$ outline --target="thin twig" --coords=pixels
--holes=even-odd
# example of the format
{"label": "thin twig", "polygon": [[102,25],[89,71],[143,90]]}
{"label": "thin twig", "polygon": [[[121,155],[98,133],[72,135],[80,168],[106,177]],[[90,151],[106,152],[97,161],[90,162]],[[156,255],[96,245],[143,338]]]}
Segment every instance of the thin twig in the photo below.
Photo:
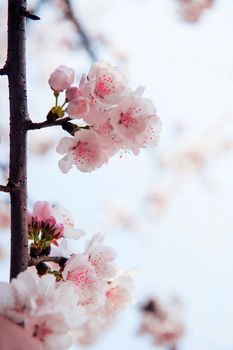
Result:
{"label": "thin twig", "polygon": [[65,17],[72,22],[81,38],[82,44],[85,49],[89,55],[92,61],[96,61],[97,59],[97,57],[93,49],[92,48],[91,41],[83,27],[80,22],[74,14],[74,13],[70,0],[62,0],[65,6],[65,11],[64,9],[65,15]]}
{"label": "thin twig", "polygon": [[64,258],[65,257],[60,257],[44,256],[40,256],[42,257],[35,258],[31,258],[28,264],[28,266],[35,266],[42,262],[51,262],[59,264],[59,263],[63,262]]}
{"label": "thin twig", "polygon": [[59,119],[52,122],[47,120],[46,120],[42,122],[34,123],[31,121],[27,122],[26,124],[26,128],[29,130],[33,130],[45,128],[55,126],[61,126],[65,123],[71,120],[71,118],[69,117],[64,117],[66,118]]}
{"label": "thin twig", "polygon": [[6,192],[6,193],[10,192],[10,187],[8,185],[4,186],[5,185],[0,185],[0,191],[2,192]]}
{"label": "thin twig", "polygon": [[[97,57],[92,47],[90,38],[89,37],[85,30],[80,22],[80,21],[74,13],[70,0],[61,0],[61,3],[66,6],[64,6],[65,17],[71,22],[72,22],[77,31],[77,32],[81,39],[82,44],[92,61],[96,61]],[[38,13],[42,5],[46,2],[48,2],[48,0],[38,0],[36,5],[33,10],[33,13]]]}

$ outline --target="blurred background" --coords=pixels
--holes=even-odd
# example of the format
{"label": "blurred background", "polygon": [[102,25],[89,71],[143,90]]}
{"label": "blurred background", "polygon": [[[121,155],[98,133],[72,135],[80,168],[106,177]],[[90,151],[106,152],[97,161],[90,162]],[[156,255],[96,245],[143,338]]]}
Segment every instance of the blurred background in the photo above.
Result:
{"label": "blurred background", "polygon": [[[232,43],[233,23],[233,2],[226,0],[205,1],[173,0],[45,0],[29,1],[29,8],[40,17],[41,21],[28,21],[27,48],[28,95],[30,117],[35,121],[43,121],[54,101],[47,80],[52,71],[59,65],[64,64],[77,70],[77,81],[84,72],[88,72],[91,64],[97,59],[103,59],[120,67],[128,78],[130,86],[135,88],[139,85],[145,86],[145,96],[152,99],[163,124],[159,147],[144,150],[136,157],[131,154],[118,154],[105,166],[91,173],[84,174],[74,169],[66,176],[58,170],[57,163],[60,157],[55,151],[56,145],[65,132],[56,127],[29,134],[28,180],[29,207],[37,200],[45,200],[62,205],[71,211],[78,226],[83,228],[89,236],[99,231],[107,237],[107,243],[115,248],[118,254],[118,265],[123,269],[133,270],[135,279],[134,302],[99,339],[96,343],[89,346],[90,350],[126,349],[143,350],[159,349],[150,336],[138,336],[142,316],[139,308],[151,297],[177,297],[182,305],[181,317],[185,330],[176,350],[233,350],[233,208],[232,204],[233,184],[233,97],[233,47]],[[0,77],[0,117],[0,151],[1,183],[7,178],[8,144],[8,105],[7,78]],[[9,262],[9,215],[8,196],[0,192],[0,280],[8,280]],[[6,1],[0,0],[0,66],[4,65],[6,54]]]}

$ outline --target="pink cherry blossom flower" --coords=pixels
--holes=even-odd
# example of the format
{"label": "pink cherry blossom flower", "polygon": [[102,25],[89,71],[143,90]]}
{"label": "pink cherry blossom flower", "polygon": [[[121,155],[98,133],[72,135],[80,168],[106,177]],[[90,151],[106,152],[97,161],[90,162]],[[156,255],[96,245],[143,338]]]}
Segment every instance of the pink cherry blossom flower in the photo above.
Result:
{"label": "pink cherry blossom flower", "polygon": [[110,121],[114,129],[120,136],[124,140],[126,147],[132,150],[136,156],[139,152],[141,147],[144,147],[150,144],[158,142],[158,135],[161,128],[161,124],[151,100],[144,98],[138,98],[138,91],[134,92],[136,93],[130,95],[121,102],[117,107],[112,110],[111,114]]}
{"label": "pink cherry blossom flower", "polygon": [[97,105],[93,100],[89,100],[88,98],[88,113],[84,114],[83,113],[83,118],[86,123],[93,126],[93,127],[97,128],[104,123],[109,119],[109,110],[104,107]]}
{"label": "pink cherry blossom flower", "polygon": [[116,269],[115,264],[112,264],[116,257],[116,254],[114,250],[110,247],[103,244],[104,238],[104,236],[100,234],[97,234],[93,236],[93,237],[87,244],[86,251],[85,249],[85,254],[88,255],[88,258],[91,263],[94,267],[96,272],[97,277],[101,278],[102,279],[109,279],[113,277],[116,273]]}
{"label": "pink cherry blossom flower", "polygon": [[180,0],[181,12],[182,15],[185,20],[190,21],[192,22],[197,21],[202,14],[205,9],[207,9],[213,5],[214,1],[215,0]]}
{"label": "pink cherry blossom flower", "polygon": [[10,284],[6,283],[0,283],[0,292],[1,296],[0,303],[0,314],[10,319],[23,327],[28,334],[37,338],[41,343],[44,350],[65,350],[73,342],[68,332],[80,327],[86,320],[85,309],[77,305],[77,295],[75,287],[70,283],[56,284],[54,276],[46,275],[40,278],[27,270],[16,277]]}
{"label": "pink cherry blossom flower", "polygon": [[106,293],[107,300],[106,304],[106,308],[107,308],[109,313],[118,313],[123,310],[126,306],[128,304],[132,302],[132,298],[133,280],[131,274],[127,272],[125,273],[120,275],[114,278],[108,285],[108,289]]}
{"label": "pink cherry blossom flower", "polygon": [[129,92],[129,89],[125,77],[119,72],[117,68],[112,66],[104,61],[98,61],[92,66],[87,77],[83,76],[80,82],[80,87],[82,95],[94,101],[99,105],[103,105],[108,106],[115,105],[121,101]]}
{"label": "pink cherry blossom flower", "polygon": [[96,310],[90,314],[90,316],[83,326],[73,333],[76,338],[78,343],[82,345],[89,345],[94,343],[102,333],[112,325],[116,319],[118,315],[126,306],[128,304],[132,302],[132,298],[131,294],[132,288],[132,280],[131,276],[127,273],[116,277],[113,281],[108,283],[108,288],[106,292],[106,301],[105,305]]}
{"label": "pink cherry blossom flower", "polygon": [[61,92],[69,88],[72,84],[74,80],[74,70],[71,68],[61,65],[51,74],[49,79],[48,81],[51,88],[53,90],[56,92]]}
{"label": "pink cherry blossom flower", "polygon": [[74,119],[78,118],[81,119],[81,118],[85,119],[89,112],[89,100],[86,98],[81,96],[77,96],[70,101],[67,107],[67,114],[68,114],[70,118]]}
{"label": "pink cherry blossom flower", "polygon": [[74,239],[78,239],[85,234],[83,230],[75,227],[75,224],[72,216],[70,212],[66,209],[60,206],[56,205],[57,206],[53,206],[52,209],[53,215],[57,221],[58,222],[63,224],[64,228],[64,237],[67,238]]}
{"label": "pink cherry blossom flower", "polygon": [[98,126],[94,126],[94,129],[101,139],[102,144],[108,155],[110,157],[114,155],[121,149],[125,147],[125,145],[124,141],[120,136],[120,135],[116,133],[112,125],[111,124],[109,117],[106,121]]}
{"label": "pink cherry blossom flower", "polygon": [[94,310],[98,308],[103,305],[106,299],[105,296],[106,283],[105,283],[98,279],[93,265],[89,260],[87,255],[72,255],[66,263],[62,274],[64,281],[71,281],[75,285],[77,289],[78,301],[79,305],[85,306],[89,310]]}
{"label": "pink cherry blossom flower", "polygon": [[63,173],[67,173],[71,168],[74,163],[78,169],[83,172],[89,172],[94,170],[100,167],[107,162],[108,158],[106,153],[102,147],[100,143],[101,141],[97,133],[91,130],[80,130],[75,133],[74,137],[65,137],[61,139],[57,148],[57,152],[61,154],[67,154],[59,162],[59,168]]}

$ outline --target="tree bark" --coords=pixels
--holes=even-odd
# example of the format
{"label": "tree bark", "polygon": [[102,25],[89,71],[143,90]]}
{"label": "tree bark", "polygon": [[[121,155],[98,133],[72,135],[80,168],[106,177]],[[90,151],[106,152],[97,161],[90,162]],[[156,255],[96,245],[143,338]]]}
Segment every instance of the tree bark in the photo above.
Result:
{"label": "tree bark", "polygon": [[10,154],[9,179],[11,202],[11,256],[10,279],[16,277],[19,273],[27,268],[28,262],[28,248],[27,225],[27,184],[26,180],[27,176],[26,163],[26,123],[28,120],[26,84],[25,37],[25,20],[24,13],[26,10],[27,0],[8,0],[8,39],[7,72],[9,83],[10,115]]}

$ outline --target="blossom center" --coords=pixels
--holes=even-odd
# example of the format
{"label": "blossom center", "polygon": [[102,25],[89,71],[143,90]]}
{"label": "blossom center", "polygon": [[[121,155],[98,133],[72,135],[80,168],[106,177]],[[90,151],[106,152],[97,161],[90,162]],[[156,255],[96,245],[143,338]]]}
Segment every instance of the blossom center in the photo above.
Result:
{"label": "blossom center", "polygon": [[113,92],[115,92],[115,87],[113,83],[113,81],[111,77],[107,76],[104,73],[104,75],[99,77],[97,83],[96,83],[94,92],[98,97],[103,98],[106,96],[107,96]]}
{"label": "blossom center", "polygon": [[83,289],[87,286],[86,285],[91,283],[92,282],[88,275],[89,275],[89,273],[88,269],[84,269],[82,266],[79,270],[71,271],[73,272],[68,272],[67,279],[68,280],[72,281],[75,285],[82,289]]}
{"label": "blossom center", "polygon": [[[135,113],[136,108],[130,108],[127,112],[123,113],[124,112],[121,112],[120,117],[119,124],[121,124],[127,128],[138,125],[137,124],[137,120],[134,116],[134,111]],[[138,113],[137,110],[136,113]]]}
{"label": "blossom center", "polygon": [[93,151],[89,146],[87,142],[80,142],[82,141],[78,142],[75,148],[75,152],[74,153],[76,162],[78,162],[82,164],[87,163],[85,162],[90,162],[93,158]]}

